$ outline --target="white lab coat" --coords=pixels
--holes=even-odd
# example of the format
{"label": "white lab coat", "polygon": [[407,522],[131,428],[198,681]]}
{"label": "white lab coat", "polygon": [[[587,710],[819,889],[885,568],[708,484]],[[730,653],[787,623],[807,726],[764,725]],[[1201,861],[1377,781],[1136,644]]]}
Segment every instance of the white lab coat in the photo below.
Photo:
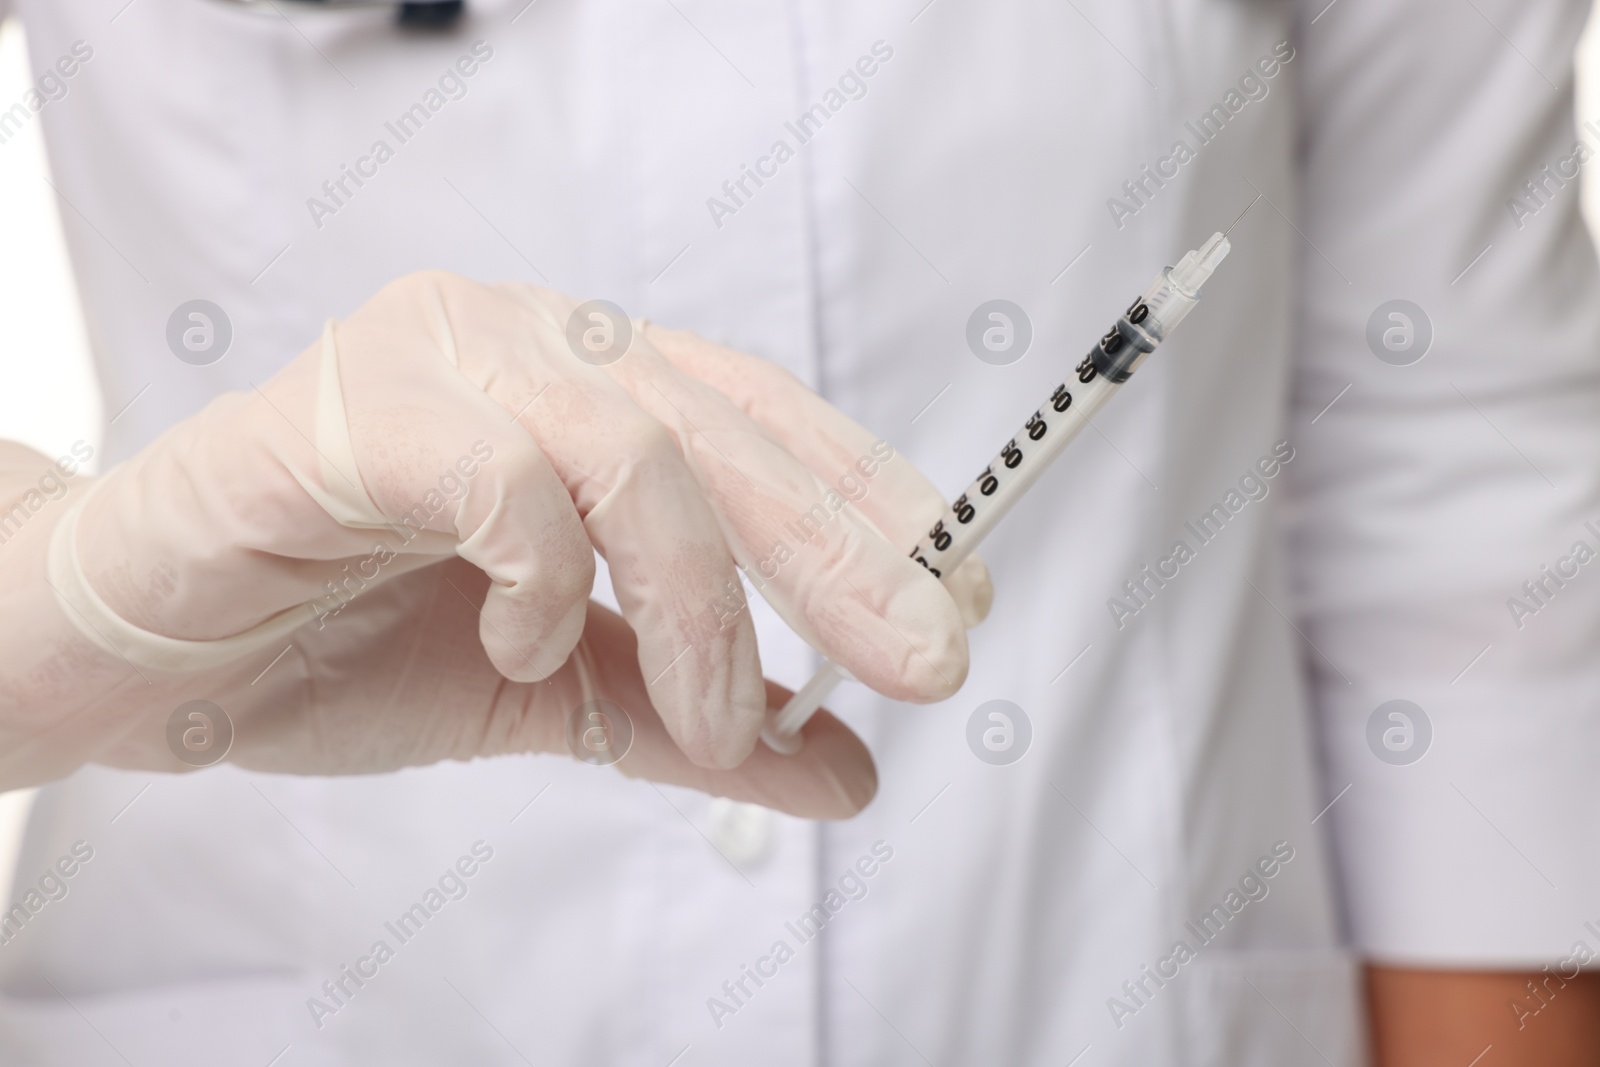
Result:
{"label": "white lab coat", "polygon": [[[1358,1064],[1363,1042],[1334,886],[1344,884],[1355,943],[1394,958],[1528,963],[1565,954],[1600,886],[1591,840],[1600,577],[1584,573],[1518,632],[1503,602],[1597,517],[1596,266],[1569,187],[1516,228],[1504,200],[1573,144],[1570,53],[1586,4],[1556,0],[1380,3],[1292,4],[1214,0],[855,4],[476,0],[458,32],[398,35],[382,15],[283,9],[287,19],[194,0],[14,0],[41,68],[82,40],[94,49],[42,120],[110,414],[105,455],[117,460],[226,389],[249,389],[397,273],[426,267],[533,280],[703,333],[785,364],[957,494],[1152,276],[1262,195],[1200,308],[985,546],[998,593],[962,694],[937,708],[901,708],[853,686],[835,701],[879,759],[881,794],[850,823],[728,819],[705,798],[556,757],[507,758],[339,781],[211,771],[183,778],[90,769],[42,792],[24,850],[19,887],[82,839],[95,854],[0,954],[0,1047],[8,1064],[484,1064]],[[1404,369],[1378,362],[1363,339],[1372,309],[1394,297],[1422,304],[1437,333],[1428,358]],[[1435,751],[1407,768],[1381,763],[1365,746],[1366,716],[1402,696],[1431,714]],[[1021,304],[1034,326],[1031,350],[1008,367],[981,363],[963,340],[971,310],[997,296]],[[224,307],[236,338],[224,360],[197,369],[167,351],[166,318],[193,297]],[[966,743],[968,715],[989,699],[1013,700],[1031,719],[1031,748],[1008,767],[980,762]],[[1175,142],[1284,39],[1298,51],[1192,160],[1167,162]],[[878,66],[791,160],[760,163],[788,127],[880,41]],[[480,841],[493,856],[404,944],[388,928]],[[481,39],[492,53],[403,145],[388,127]],[[1236,515],[1163,585],[1149,579],[1194,520],[1220,502]],[[795,685],[815,658],[763,612],[760,642],[769,673]],[[1294,454],[1260,500],[1234,507],[1227,495],[1284,441]],[[817,939],[799,922],[817,902],[841,905]],[[744,164],[777,172],[729,197]],[[376,975],[326,997],[347,964]],[[1217,906],[1228,921],[1209,943],[1194,930]],[[370,173],[332,198],[343,165]],[[1277,531],[1293,500],[1293,551]]]}

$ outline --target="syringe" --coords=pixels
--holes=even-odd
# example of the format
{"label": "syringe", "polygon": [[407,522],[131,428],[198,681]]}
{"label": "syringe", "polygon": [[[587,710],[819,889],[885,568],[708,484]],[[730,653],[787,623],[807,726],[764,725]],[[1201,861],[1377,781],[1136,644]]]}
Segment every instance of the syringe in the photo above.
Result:
{"label": "syringe", "polygon": [[[1045,405],[1039,408],[911,552],[911,557],[943,580],[975,549],[1124,382],[1197,304],[1201,287],[1231,249],[1225,234],[1219,232],[1162,273],[1133,303],[1076,368],[1074,376],[1056,388]],[[845,675],[835,664],[826,660],[806,685],[793,696],[762,734],[768,745],[781,753],[798,751],[797,734]]]}

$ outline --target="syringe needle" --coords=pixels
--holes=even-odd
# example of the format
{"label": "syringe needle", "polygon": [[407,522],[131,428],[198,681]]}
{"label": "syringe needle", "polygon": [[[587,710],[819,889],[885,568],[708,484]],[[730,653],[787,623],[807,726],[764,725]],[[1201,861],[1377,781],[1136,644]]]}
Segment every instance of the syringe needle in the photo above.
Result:
{"label": "syringe needle", "polygon": [[1246,208],[1223,233],[1224,238],[1228,235],[1249,212],[1265,195],[1258,192],[1257,196],[1251,202]]}

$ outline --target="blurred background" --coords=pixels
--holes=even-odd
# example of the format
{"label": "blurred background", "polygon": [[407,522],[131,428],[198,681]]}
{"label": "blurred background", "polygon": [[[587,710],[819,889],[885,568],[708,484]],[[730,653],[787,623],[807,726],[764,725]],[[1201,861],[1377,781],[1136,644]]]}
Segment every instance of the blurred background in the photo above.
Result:
{"label": "blurred background", "polygon": [[[0,439],[22,442],[52,457],[65,453],[75,440],[86,440],[98,450],[101,403],[90,364],[85,332],[60,228],[59,212],[73,210],[56,197],[50,179],[39,122],[33,121],[0,146]],[[0,901],[9,901],[11,879],[32,790],[0,794]],[[0,25],[0,101],[18,100],[31,80],[23,32],[14,19]],[[1595,19],[1580,43],[1579,119],[1600,122],[1600,19]],[[1583,170],[1583,206],[1592,232],[1600,233],[1600,164],[1597,160]]]}

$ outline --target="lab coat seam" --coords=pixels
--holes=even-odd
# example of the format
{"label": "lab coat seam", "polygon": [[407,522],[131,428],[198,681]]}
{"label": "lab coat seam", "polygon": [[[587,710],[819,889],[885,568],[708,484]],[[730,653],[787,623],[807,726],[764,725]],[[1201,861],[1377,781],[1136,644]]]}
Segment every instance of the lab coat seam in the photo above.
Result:
{"label": "lab coat seam", "polygon": [[[1158,872],[1158,913],[1175,928],[1182,919],[1181,893],[1175,897],[1176,887],[1188,885],[1190,868],[1188,842],[1181,831],[1182,817],[1178,809],[1181,791],[1173,787],[1182,773],[1176,734],[1177,697],[1173,667],[1173,611],[1169,605],[1155,620],[1158,663],[1156,682],[1165,748],[1166,772],[1157,779],[1168,784],[1158,835],[1168,843],[1165,850],[1172,859],[1172,869]],[[1161,101],[1161,129],[1152,131],[1151,144],[1158,144],[1163,133],[1178,126],[1182,87],[1186,78],[1176,54],[1170,5],[1147,0],[1146,6],[1155,8],[1148,21],[1157,31],[1150,35],[1149,46],[1158,60],[1154,69],[1165,71],[1156,93]],[[1172,423],[1174,373],[1163,364],[1161,373],[1154,375],[1163,446],[1157,452],[1160,468],[1156,473],[1158,485],[1172,486],[1176,472],[1171,453],[1176,443],[1167,429]],[[1193,180],[1182,189],[1182,194],[1160,204],[1157,217],[1167,225],[1145,228],[1146,235],[1165,230],[1181,242],[1178,221],[1191,214],[1187,209]],[[1163,1013],[1168,1052],[1174,1063],[1182,1063],[1190,1053],[1180,1025],[1173,1025],[1174,1013]],[[1171,527],[1173,495],[1163,491],[1156,521]],[[1147,546],[1159,546],[1160,530],[1152,528],[1146,536]]]}
{"label": "lab coat seam", "polygon": [[[825,398],[829,396],[825,351],[827,334],[820,299],[824,286],[820,251],[819,216],[821,209],[818,171],[821,161],[817,157],[823,149],[819,147],[811,152],[801,152],[796,179],[795,205],[799,215],[798,228],[805,269],[802,273],[805,285],[803,297],[810,333],[805,355],[815,391]],[[804,108],[811,95],[810,61],[811,34],[807,32],[804,10],[798,0],[784,0],[789,16],[791,54],[793,61],[791,110]]]}
{"label": "lab coat seam", "polygon": [[[795,178],[794,202],[800,251],[804,259],[802,298],[809,332],[803,357],[815,391],[823,397],[829,396],[825,361],[826,331],[820,297],[824,286],[820,252],[818,158],[822,145],[808,152],[801,151]],[[813,1024],[810,1050],[813,1067],[827,1067],[831,1045],[833,1024],[829,986],[835,959],[831,938],[818,937],[817,952],[800,964],[808,968],[811,979],[809,994]],[[789,73],[790,111],[797,114],[810,98],[810,48],[814,37],[802,0],[784,0],[791,67]],[[795,835],[804,834],[808,839],[808,889],[819,899],[825,886],[827,860],[837,843],[825,824],[815,821],[795,827]],[[822,661],[815,651],[810,656],[812,668]]]}

